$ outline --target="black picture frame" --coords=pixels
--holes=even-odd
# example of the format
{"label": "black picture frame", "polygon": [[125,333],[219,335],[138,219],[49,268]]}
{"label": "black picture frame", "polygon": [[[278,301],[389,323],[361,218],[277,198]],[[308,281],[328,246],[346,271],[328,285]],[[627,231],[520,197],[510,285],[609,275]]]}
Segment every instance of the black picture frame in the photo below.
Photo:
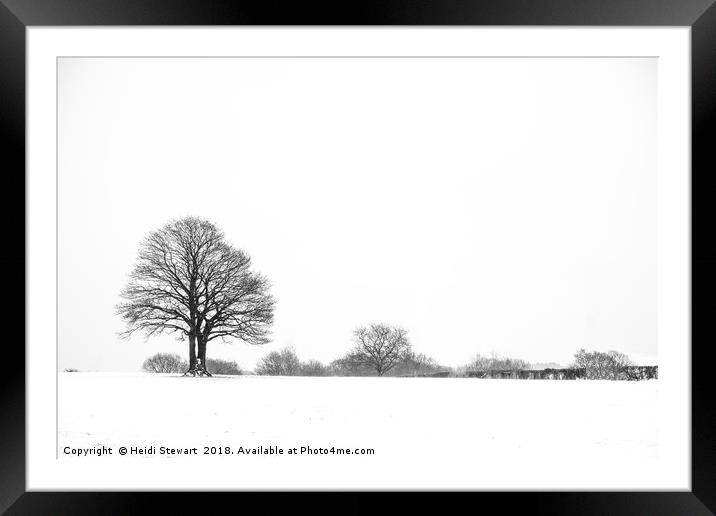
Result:
{"label": "black picture frame", "polygon": [[[716,510],[715,409],[710,396],[715,390],[713,361],[709,359],[711,342],[708,324],[715,307],[712,293],[716,288],[716,241],[710,228],[715,204],[710,198],[716,190],[716,153],[712,151],[716,121],[716,7],[713,0],[437,0],[419,2],[404,0],[318,3],[288,2],[280,7],[273,2],[214,0],[0,0],[0,125],[2,133],[6,242],[14,242],[11,252],[1,253],[5,272],[25,270],[25,248],[16,243],[26,239],[17,221],[17,209],[8,199],[25,199],[25,29],[32,26],[205,25],[418,25],[691,26],[692,122],[692,492],[650,492],[450,493],[450,506],[461,501],[474,508],[487,501],[516,512],[526,511],[532,514],[712,514]],[[25,337],[15,314],[6,326],[3,352],[3,367],[0,413],[0,509],[10,514],[134,514],[159,503],[163,512],[184,513],[197,506],[206,511],[218,504],[241,509],[251,504],[260,493],[211,493],[211,501],[188,493],[25,493],[25,349],[15,344]],[[307,492],[290,501],[293,508],[304,506],[319,512],[357,512],[383,506],[382,493],[353,493],[337,501],[322,493],[320,502],[307,501]],[[446,501],[440,497],[427,499],[424,493],[414,493],[400,501],[401,512],[445,508]],[[17,314],[19,302],[14,295],[4,313]],[[284,505],[286,495],[272,494],[272,507]],[[6,281],[20,281],[19,274],[6,273]]]}

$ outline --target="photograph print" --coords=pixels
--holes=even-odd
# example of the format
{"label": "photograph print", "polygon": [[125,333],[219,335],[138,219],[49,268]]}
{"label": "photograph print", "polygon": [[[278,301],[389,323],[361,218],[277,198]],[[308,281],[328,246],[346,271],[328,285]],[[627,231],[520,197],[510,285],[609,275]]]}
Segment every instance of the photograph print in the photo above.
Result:
{"label": "photograph print", "polygon": [[[514,478],[537,485],[544,467],[568,472],[582,485],[600,476],[626,482],[647,474],[658,461],[659,369],[657,342],[657,60],[653,58],[427,58],[399,57],[58,58],[58,239],[57,458],[66,461],[115,459],[122,448],[124,468],[142,468],[147,461],[222,460],[256,465],[256,485],[272,487],[271,477],[285,462],[343,471],[340,488],[392,487],[497,488]],[[326,487],[309,476],[295,479],[296,487]]]}

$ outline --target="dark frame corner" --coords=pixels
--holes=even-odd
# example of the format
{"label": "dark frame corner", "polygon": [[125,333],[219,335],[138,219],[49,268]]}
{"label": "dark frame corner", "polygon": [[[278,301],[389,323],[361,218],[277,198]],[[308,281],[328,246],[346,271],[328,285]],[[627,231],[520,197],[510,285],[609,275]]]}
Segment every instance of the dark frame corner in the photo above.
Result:
{"label": "dark frame corner", "polygon": [[[707,326],[716,306],[711,293],[716,291],[716,242],[710,229],[714,211],[712,197],[716,189],[716,154],[712,150],[716,135],[716,0],[544,0],[535,3],[524,0],[446,0],[415,3],[408,0],[365,1],[338,9],[339,2],[326,5],[290,3],[278,10],[272,2],[215,0],[129,0],[123,3],[110,0],[0,0],[0,105],[6,198],[25,198],[25,30],[27,26],[104,25],[522,25],[691,26],[692,34],[692,492],[595,493],[452,493],[451,497],[479,496],[515,510],[539,514],[712,514],[716,512],[716,444],[714,437],[716,414],[710,395],[715,389]],[[160,501],[163,510],[185,512],[194,506],[205,510],[217,501],[237,503],[233,493],[212,493],[212,504],[189,493],[140,493],[25,493],[25,347],[10,346],[10,340],[24,339],[25,327],[10,326],[3,361],[16,366],[2,375],[0,437],[0,510],[13,514],[62,514],[135,513]],[[372,510],[381,493],[351,494],[338,501],[328,500],[333,495],[321,494],[320,504],[311,503],[311,509],[339,507],[355,513],[361,508]],[[425,493],[414,493],[400,502],[403,509],[444,509],[444,500],[426,498]],[[5,270],[26,270],[24,244],[22,253],[2,253]],[[25,230],[18,224],[6,224],[18,241],[25,242]],[[5,220],[13,221],[17,216],[12,203],[4,202]],[[241,493],[241,507],[259,494]],[[271,494],[282,502],[286,495]]]}

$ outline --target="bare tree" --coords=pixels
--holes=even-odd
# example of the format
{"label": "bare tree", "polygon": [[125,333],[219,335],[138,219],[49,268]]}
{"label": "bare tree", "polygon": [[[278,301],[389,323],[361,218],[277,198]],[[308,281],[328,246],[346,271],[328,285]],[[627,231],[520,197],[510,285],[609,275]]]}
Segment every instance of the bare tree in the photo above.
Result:
{"label": "bare tree", "polygon": [[407,338],[407,331],[399,327],[392,327],[385,324],[372,324],[367,327],[359,327],[354,332],[354,339],[356,346],[351,355],[357,361],[376,371],[378,376],[382,376],[396,366],[410,351],[410,345]]}
{"label": "bare tree", "polygon": [[279,376],[295,376],[299,374],[301,365],[300,361],[294,349],[289,346],[279,351],[273,351],[269,353],[260,360],[255,370],[256,374],[260,375]]}
{"label": "bare tree", "polygon": [[177,373],[186,370],[187,364],[177,353],[162,353],[160,352],[146,359],[141,367],[145,372],[158,373]]}
{"label": "bare tree", "polygon": [[125,301],[117,306],[117,313],[127,322],[127,328],[121,335],[127,338],[136,332],[143,332],[147,337],[163,333],[174,334],[189,343],[189,365],[185,375],[211,376],[206,367],[206,344],[216,338],[241,340],[249,344],[262,344],[267,343],[275,302],[269,292],[269,283],[265,277],[250,270],[251,260],[245,252],[226,243],[222,232],[211,222],[194,217],[187,217],[170,223],[150,233],[140,246],[138,261],[131,273],[128,284],[120,295]]}

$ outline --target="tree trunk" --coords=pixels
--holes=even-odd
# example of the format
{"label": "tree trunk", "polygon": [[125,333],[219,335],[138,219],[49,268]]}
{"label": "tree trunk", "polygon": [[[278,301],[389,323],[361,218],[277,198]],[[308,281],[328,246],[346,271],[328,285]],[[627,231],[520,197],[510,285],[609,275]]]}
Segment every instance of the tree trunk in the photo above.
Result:
{"label": "tree trunk", "polygon": [[198,360],[197,369],[200,376],[212,376],[206,368],[206,337],[200,334],[198,337]]}
{"label": "tree trunk", "polygon": [[195,335],[189,335],[189,370],[195,370],[196,366],[196,339]]}
{"label": "tree trunk", "polygon": [[[184,374],[184,376],[212,376],[206,369],[205,354],[206,343],[202,335],[189,335],[189,352],[190,356],[189,361],[189,369]],[[198,341],[198,357],[197,354],[197,339]]]}

